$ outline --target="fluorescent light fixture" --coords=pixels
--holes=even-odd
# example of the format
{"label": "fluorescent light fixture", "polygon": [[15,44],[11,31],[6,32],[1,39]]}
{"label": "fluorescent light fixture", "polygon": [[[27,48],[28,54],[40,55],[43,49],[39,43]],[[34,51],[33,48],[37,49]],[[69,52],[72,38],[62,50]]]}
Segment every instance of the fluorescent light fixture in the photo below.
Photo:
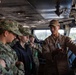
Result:
{"label": "fluorescent light fixture", "polygon": [[1,3],[3,2],[0,0],[0,4]]}
{"label": "fluorescent light fixture", "polygon": [[33,25],[30,27],[34,28],[37,26]]}
{"label": "fluorescent light fixture", "polygon": [[29,28],[29,26],[24,25],[23,27]]}
{"label": "fluorescent light fixture", "polygon": [[64,18],[64,16],[60,15],[59,17],[55,14],[40,14],[46,19],[57,18]]}
{"label": "fluorescent light fixture", "polygon": [[38,9],[37,8],[38,12],[49,12],[57,10],[55,9],[40,9],[42,10]]}

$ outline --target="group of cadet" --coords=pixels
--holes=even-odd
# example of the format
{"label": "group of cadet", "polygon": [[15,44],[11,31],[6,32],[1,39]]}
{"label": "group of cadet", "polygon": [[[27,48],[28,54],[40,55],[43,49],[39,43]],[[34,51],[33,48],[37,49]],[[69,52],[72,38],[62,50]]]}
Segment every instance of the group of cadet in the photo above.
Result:
{"label": "group of cadet", "polygon": [[[35,64],[38,62],[39,63],[38,59],[38,55],[37,51],[40,50],[39,46],[31,42],[30,44],[29,38],[29,34],[31,37],[31,33],[30,29],[28,28],[24,28],[20,25],[18,25],[18,23],[16,21],[8,20],[3,19],[3,21],[1,18],[0,23],[0,75],[37,75],[37,72],[39,64]],[[36,52],[32,52],[34,48],[35,51],[36,49]],[[33,36],[32,36],[33,39],[35,37]],[[12,44],[8,44],[10,43],[12,42]],[[33,60],[36,59],[38,60]],[[30,40],[31,38],[30,36]]]}
{"label": "group of cadet", "polygon": [[[17,25],[19,24],[15,21],[2,19],[0,21],[0,75],[43,75],[41,74],[46,75],[74,75],[74,72],[70,69],[68,65],[68,61],[67,56],[68,48],[74,52],[76,55],[76,44],[72,42],[72,41],[69,37],[59,34],[58,30],[60,29],[60,22],[59,24],[58,20],[54,20],[50,21],[50,22],[49,26],[52,33],[50,36],[45,39],[42,45],[42,47],[38,44],[34,42],[35,38],[31,33],[31,32],[29,28],[25,28],[21,25]],[[43,65],[41,69],[42,73],[40,74],[38,74],[39,68],[39,62],[38,53],[41,53],[42,55],[45,60],[45,64]],[[7,44],[10,43],[11,43],[11,41],[13,45]]]}

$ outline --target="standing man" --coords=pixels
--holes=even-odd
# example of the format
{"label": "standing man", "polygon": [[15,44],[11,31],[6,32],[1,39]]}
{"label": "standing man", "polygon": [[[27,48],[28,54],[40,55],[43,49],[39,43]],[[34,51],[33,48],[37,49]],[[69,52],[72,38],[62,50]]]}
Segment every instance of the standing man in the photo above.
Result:
{"label": "standing man", "polygon": [[46,63],[44,67],[45,67],[44,70],[45,73],[43,74],[48,75],[73,75],[73,74],[70,70],[68,65],[67,54],[67,46],[71,51],[72,49],[72,53],[73,51],[76,55],[76,44],[74,44],[70,38],[66,36],[62,35],[59,34],[58,31],[60,28],[60,22],[59,24],[58,20],[52,20],[51,22],[50,20],[50,25],[49,26],[52,33],[49,37],[46,38],[44,42],[42,51],[43,55],[46,60]]}
{"label": "standing man", "polygon": [[[15,21],[7,20],[0,20],[0,75],[23,75],[25,74],[21,71],[23,70],[21,70],[18,68],[17,68],[16,64],[18,60],[17,61],[17,56],[14,50],[12,49],[11,48],[8,44],[7,46],[7,43],[12,42],[16,37],[16,35],[22,35],[19,31],[17,24]],[[17,65],[19,66],[18,63]]]}
{"label": "standing man", "polygon": [[29,34],[29,39],[30,47],[32,51],[32,55],[36,66],[36,75],[38,75],[39,65],[39,53],[42,53],[42,47],[39,45],[41,44],[35,43],[35,37],[32,33],[30,36]]}
{"label": "standing man", "polygon": [[36,75],[35,66],[35,64],[33,60],[32,53],[31,49],[30,48],[28,43],[29,39],[29,35],[31,32],[29,28],[24,28],[24,27],[20,25],[19,28],[20,32],[24,35],[20,36],[18,36],[18,40],[20,40],[16,42],[12,48],[16,51],[18,58],[19,61],[23,62],[25,71],[25,75]]}

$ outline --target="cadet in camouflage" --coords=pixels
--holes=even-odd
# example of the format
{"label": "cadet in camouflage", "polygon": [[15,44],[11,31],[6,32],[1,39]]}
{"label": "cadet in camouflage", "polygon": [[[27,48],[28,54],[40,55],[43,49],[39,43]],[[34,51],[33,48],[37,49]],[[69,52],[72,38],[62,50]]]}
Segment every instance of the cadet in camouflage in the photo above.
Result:
{"label": "cadet in camouflage", "polygon": [[38,75],[39,63],[39,57],[38,59],[40,53],[41,55],[42,52],[42,48],[40,44],[39,43],[35,43],[35,37],[32,33],[30,36],[29,34],[29,44],[32,51],[33,60],[34,60],[36,67],[36,75]]}
{"label": "cadet in camouflage", "polygon": [[7,46],[7,43],[12,42],[16,37],[16,35],[22,35],[19,31],[18,27],[16,22],[11,20],[0,19],[0,75],[24,75],[23,71],[16,67],[16,65],[15,65],[17,61],[18,61],[17,56],[14,50],[12,49],[11,48],[8,44]]}
{"label": "cadet in camouflage", "polygon": [[24,63],[25,75],[36,75],[35,72],[36,72],[35,69],[35,64],[33,60],[32,53],[28,43],[29,39],[29,35],[31,32],[29,28],[23,27],[20,25],[19,28],[20,32],[24,35],[22,36],[18,36],[19,40],[20,41],[17,41],[15,45],[12,47],[16,52],[18,56],[18,60],[23,62]]}

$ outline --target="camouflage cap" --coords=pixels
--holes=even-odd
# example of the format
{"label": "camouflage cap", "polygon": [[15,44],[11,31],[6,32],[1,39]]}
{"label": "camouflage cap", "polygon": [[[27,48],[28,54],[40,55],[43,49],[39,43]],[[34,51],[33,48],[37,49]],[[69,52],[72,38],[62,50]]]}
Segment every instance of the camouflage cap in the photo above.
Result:
{"label": "camouflage cap", "polygon": [[7,20],[3,19],[1,20],[0,21],[0,28],[4,29],[5,30],[11,31],[13,33],[17,35],[22,35],[19,30],[18,25],[18,23],[14,21],[10,20]]}
{"label": "camouflage cap", "polygon": [[60,24],[58,20],[51,20],[49,26],[49,27],[54,26],[58,26],[59,25],[60,27]]}
{"label": "camouflage cap", "polygon": [[31,33],[31,32],[30,28],[24,27],[21,25],[19,25],[19,29],[21,33],[25,36],[32,34]]}
{"label": "camouflage cap", "polygon": [[35,35],[31,34],[29,36],[30,39],[31,37],[35,38]]}

